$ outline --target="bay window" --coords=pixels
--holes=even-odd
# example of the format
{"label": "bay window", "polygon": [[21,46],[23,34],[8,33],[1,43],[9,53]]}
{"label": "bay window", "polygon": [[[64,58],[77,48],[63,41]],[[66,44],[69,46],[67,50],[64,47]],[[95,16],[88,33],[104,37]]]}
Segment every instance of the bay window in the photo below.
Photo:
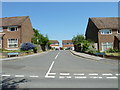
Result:
{"label": "bay window", "polygon": [[109,49],[113,48],[113,43],[111,42],[106,42],[102,43],[102,51],[105,51]]}
{"label": "bay window", "polygon": [[8,48],[17,48],[18,46],[18,39],[8,39]]}

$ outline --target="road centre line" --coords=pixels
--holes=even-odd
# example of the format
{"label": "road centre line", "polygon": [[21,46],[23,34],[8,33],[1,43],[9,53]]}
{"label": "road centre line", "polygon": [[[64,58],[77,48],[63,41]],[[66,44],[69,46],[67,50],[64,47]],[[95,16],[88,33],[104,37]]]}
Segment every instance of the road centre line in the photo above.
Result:
{"label": "road centre line", "polygon": [[55,62],[53,61],[48,70],[45,76],[45,78],[49,77],[51,77],[47,75],[49,75],[52,68]]}
{"label": "road centre line", "polygon": [[60,54],[60,52],[56,55],[55,59],[57,59],[58,55]]}

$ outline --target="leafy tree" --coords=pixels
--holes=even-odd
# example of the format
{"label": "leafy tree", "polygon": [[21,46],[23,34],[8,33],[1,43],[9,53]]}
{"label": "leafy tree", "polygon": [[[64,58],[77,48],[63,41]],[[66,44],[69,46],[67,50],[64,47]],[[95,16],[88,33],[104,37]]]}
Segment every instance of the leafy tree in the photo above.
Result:
{"label": "leafy tree", "polygon": [[49,44],[49,40],[48,35],[44,36],[43,34],[39,33],[40,32],[36,29],[32,29],[34,30],[34,35],[32,39],[32,43],[37,44],[39,44],[44,52],[46,50],[46,46],[47,48]]}
{"label": "leafy tree", "polygon": [[82,48],[82,44],[84,39],[85,41],[85,37],[82,35],[78,34],[72,38],[72,39],[74,45],[75,51],[83,51],[81,50]]}
{"label": "leafy tree", "polygon": [[86,40],[84,35],[78,34],[72,38],[73,43],[74,45],[75,51],[80,51],[84,52],[88,50],[90,45],[90,42],[87,40]]}
{"label": "leafy tree", "polygon": [[84,35],[76,34],[78,35],[74,36],[72,40],[74,45],[77,45],[82,43],[84,41],[82,40],[86,40],[85,39]]}
{"label": "leafy tree", "polygon": [[32,39],[32,43],[37,44],[38,44],[39,36],[40,35],[38,30],[33,28],[34,34]]}

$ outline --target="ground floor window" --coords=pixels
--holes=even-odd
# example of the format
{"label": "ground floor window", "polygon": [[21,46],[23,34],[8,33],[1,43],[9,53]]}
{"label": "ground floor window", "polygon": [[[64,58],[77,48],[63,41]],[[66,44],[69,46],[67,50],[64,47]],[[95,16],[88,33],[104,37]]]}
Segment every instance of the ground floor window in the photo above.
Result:
{"label": "ground floor window", "polygon": [[8,39],[8,48],[17,48],[18,46],[18,39]]}
{"label": "ground floor window", "polygon": [[102,43],[102,51],[105,51],[111,48],[113,48],[113,43],[111,42],[106,42]]}

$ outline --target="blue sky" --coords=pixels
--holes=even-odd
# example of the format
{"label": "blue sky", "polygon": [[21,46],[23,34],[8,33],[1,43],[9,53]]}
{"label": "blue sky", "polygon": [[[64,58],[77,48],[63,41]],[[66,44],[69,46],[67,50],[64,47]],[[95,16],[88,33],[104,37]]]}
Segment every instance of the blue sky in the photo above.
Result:
{"label": "blue sky", "polygon": [[32,22],[32,26],[37,29],[43,34],[47,34],[49,37],[49,39],[55,40],[59,40],[60,44],[61,42],[61,40],[67,40],[72,39],[72,37],[78,33],[81,34],[85,34],[86,29],[89,17],[117,17],[118,15],[118,3],[116,2],[95,2],[60,2],[38,2],[3,2],[2,7],[2,17],[6,17],[21,16],[30,16],[31,22]]}

